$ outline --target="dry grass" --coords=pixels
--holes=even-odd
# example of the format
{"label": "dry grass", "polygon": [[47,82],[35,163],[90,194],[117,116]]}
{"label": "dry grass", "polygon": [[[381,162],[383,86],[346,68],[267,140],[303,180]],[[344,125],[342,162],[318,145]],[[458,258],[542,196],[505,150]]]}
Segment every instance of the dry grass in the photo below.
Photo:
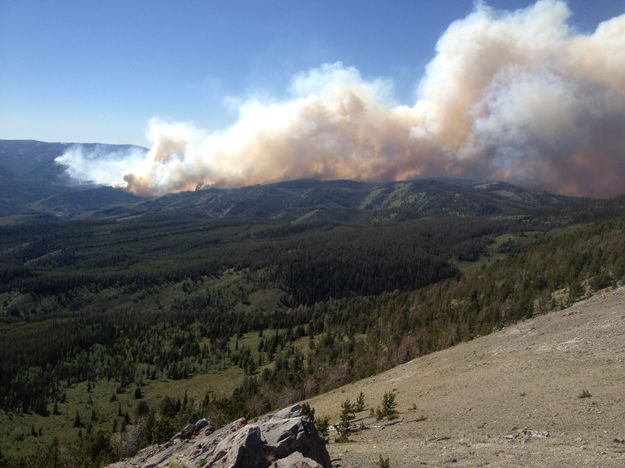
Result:
{"label": "dry grass", "polygon": [[[623,418],[625,407],[625,288],[604,292],[572,307],[517,324],[501,331],[412,361],[384,373],[338,389],[310,400],[318,416],[329,416],[332,423],[337,423],[341,402],[348,398],[353,402],[360,391],[364,392],[368,409],[379,405],[385,392],[396,391],[400,422],[391,426],[377,427],[367,410],[357,417],[371,428],[351,435],[351,444],[329,444],[330,453],[340,466],[374,467],[380,456],[389,457],[391,466],[418,466],[421,462],[436,466],[454,462],[452,466],[479,466],[487,463],[496,466],[625,466],[625,449],[613,440],[625,437]],[[575,389],[585,389],[588,395],[578,400]]]}

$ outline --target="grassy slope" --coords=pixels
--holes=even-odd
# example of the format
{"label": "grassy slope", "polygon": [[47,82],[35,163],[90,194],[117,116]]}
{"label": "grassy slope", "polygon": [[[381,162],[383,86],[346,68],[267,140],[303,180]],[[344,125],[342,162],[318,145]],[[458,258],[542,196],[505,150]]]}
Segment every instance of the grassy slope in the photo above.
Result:
{"label": "grassy slope", "polygon": [[[309,400],[319,416],[329,416],[333,424],[338,422],[341,403],[346,399],[354,400],[363,391],[368,408],[356,416],[370,428],[352,435],[352,443],[344,444],[330,443],[329,451],[342,467],[374,467],[380,455],[390,458],[391,466],[444,465],[455,460],[454,466],[481,466],[489,463],[498,466],[623,466],[625,462],[625,447],[613,439],[623,436],[622,414],[625,403],[622,386],[625,376],[625,318],[625,288],[602,292],[565,310],[554,312],[513,325],[491,335],[413,360],[381,374],[342,387]],[[400,418],[397,424],[383,428],[369,414],[369,409],[381,404],[383,393],[396,391]],[[583,390],[588,390],[592,397],[579,398]]]}

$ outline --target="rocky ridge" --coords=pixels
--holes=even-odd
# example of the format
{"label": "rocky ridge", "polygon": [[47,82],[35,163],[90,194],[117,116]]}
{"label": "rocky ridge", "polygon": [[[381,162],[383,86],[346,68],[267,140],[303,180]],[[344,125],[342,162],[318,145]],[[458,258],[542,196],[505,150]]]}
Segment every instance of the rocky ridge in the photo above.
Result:
{"label": "rocky ridge", "polygon": [[114,468],[131,467],[164,467],[168,466],[218,468],[218,467],[275,468],[295,467],[300,468],[327,468],[332,466],[323,440],[310,418],[303,414],[302,409],[298,404],[272,414],[264,416],[252,423],[241,418],[217,430],[204,418],[187,426],[164,444],[150,446],[142,450],[133,457],[109,466]]}

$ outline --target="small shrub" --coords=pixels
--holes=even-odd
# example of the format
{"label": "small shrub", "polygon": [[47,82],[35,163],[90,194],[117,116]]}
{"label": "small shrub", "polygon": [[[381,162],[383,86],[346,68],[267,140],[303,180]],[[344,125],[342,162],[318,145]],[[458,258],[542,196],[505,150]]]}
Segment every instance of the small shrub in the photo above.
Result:
{"label": "small shrub", "polygon": [[390,468],[390,462],[389,458],[384,458],[381,454],[376,465],[379,468]]}
{"label": "small shrub", "polygon": [[578,398],[582,399],[584,398],[588,398],[592,397],[591,393],[586,389],[584,389],[578,396]]}
{"label": "small shrub", "polygon": [[335,440],[336,442],[341,443],[349,441],[350,428],[350,423],[354,418],[354,409],[352,404],[348,398],[342,403],[341,407],[341,411],[340,420],[337,429],[339,436]]}
{"label": "small shrub", "polygon": [[381,407],[376,407],[376,418],[378,421],[386,418],[390,420],[396,419],[399,415],[396,409],[397,404],[396,401],[396,394],[392,392],[388,392],[384,394],[382,403]]}
{"label": "small shrub", "polygon": [[319,433],[326,443],[330,442],[329,441],[329,420],[328,416],[323,418],[315,419],[315,424]]}
{"label": "small shrub", "polygon": [[315,410],[314,408],[310,406],[310,404],[306,402],[301,405],[302,413],[309,418],[314,421],[315,419]]}
{"label": "small shrub", "polygon": [[364,411],[365,407],[365,398],[363,392],[360,392],[357,398],[355,406],[355,411],[358,412]]}

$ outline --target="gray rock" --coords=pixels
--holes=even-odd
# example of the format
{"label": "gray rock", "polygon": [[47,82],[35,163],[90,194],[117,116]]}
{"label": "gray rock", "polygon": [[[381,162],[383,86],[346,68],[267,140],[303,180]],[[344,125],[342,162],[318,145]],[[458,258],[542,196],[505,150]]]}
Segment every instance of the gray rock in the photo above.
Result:
{"label": "gray rock", "polygon": [[267,462],[259,427],[254,425],[248,425],[240,430],[223,439],[214,450],[212,458],[206,463],[205,468],[220,467],[235,467],[266,468]]}
{"label": "gray rock", "polygon": [[260,418],[257,423],[261,430],[268,454],[275,460],[285,458],[295,452],[299,452],[305,457],[313,460],[325,467],[331,467],[331,461],[323,439],[319,434],[313,422],[308,418],[302,415],[302,411],[299,405],[284,409],[274,414]]}
{"label": "gray rock", "polygon": [[[196,434],[201,430],[210,425],[208,421],[204,418],[194,423],[187,425],[180,433],[176,434],[173,438],[179,438],[184,440],[189,439]],[[210,432],[212,432],[212,425],[210,428]]]}
{"label": "gray rock", "polygon": [[322,468],[324,466],[311,459],[303,456],[300,452],[295,452],[285,458],[280,459],[271,464],[269,468]]}
{"label": "gray rock", "polygon": [[265,416],[260,419],[287,419],[299,417],[303,416],[303,410],[299,404],[295,404],[290,407],[285,408],[271,415]]}

